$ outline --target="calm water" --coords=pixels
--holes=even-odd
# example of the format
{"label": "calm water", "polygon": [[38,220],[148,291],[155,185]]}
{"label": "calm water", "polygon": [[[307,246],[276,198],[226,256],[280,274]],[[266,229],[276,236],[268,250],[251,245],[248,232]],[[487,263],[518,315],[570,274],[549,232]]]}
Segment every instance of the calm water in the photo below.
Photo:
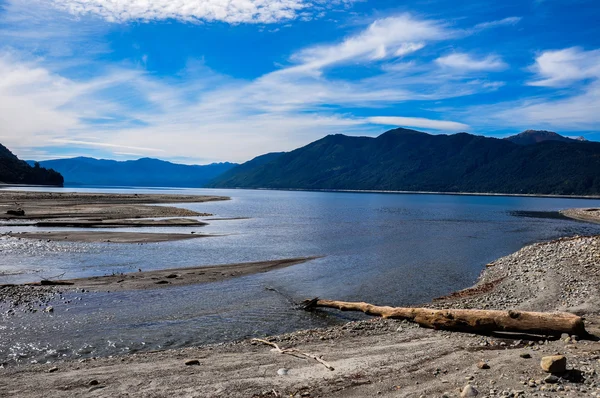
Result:
{"label": "calm water", "polygon": [[[343,300],[358,300],[391,305],[417,304],[471,285],[488,262],[513,252],[529,243],[578,234],[600,234],[600,226],[561,218],[550,212],[573,207],[600,207],[599,200],[460,196],[223,190],[179,190],[183,193],[213,194],[231,196],[232,201],[176,205],[222,217],[251,217],[244,220],[211,221],[207,227],[154,229],[160,231],[189,233],[193,230],[218,236],[187,241],[139,245],[55,243],[8,239],[0,239],[0,283],[23,282],[62,275],[66,278],[155,269],[243,262],[302,256],[320,255],[324,258],[281,270],[212,284],[120,293],[68,294],[65,299],[75,299],[74,304],[53,303],[55,313],[0,315],[0,361],[49,361],[59,357],[98,356],[152,349],[187,346],[329,325],[345,321],[349,314],[315,315],[296,310],[290,302],[317,296]],[[35,230],[31,227],[0,227],[0,232]],[[136,190],[157,193],[161,190]]]}

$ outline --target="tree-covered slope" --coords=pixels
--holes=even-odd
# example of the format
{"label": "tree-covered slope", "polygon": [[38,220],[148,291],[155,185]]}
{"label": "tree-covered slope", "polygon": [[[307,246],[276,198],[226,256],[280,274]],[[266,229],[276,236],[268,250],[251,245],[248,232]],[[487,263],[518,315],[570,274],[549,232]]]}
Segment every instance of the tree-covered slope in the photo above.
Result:
{"label": "tree-covered slope", "polygon": [[464,133],[449,135],[433,135],[405,129],[394,129],[374,138],[331,135],[291,152],[282,154],[267,162],[248,162],[229,171],[226,178],[217,178],[208,186],[219,187],[267,188],[330,189],[431,191],[452,192],[481,192],[543,194],[600,194],[600,143],[588,142],[550,140],[531,145],[519,145],[507,140],[472,135]]}
{"label": "tree-covered slope", "polygon": [[215,163],[203,166],[178,164],[156,159],[146,158],[129,161],[104,160],[82,157],[52,160],[39,162],[42,166],[54,168],[63,174],[67,185],[125,186],[172,187],[202,187],[209,181],[237,165],[232,163]]}
{"label": "tree-covered slope", "polygon": [[18,159],[12,152],[2,145],[0,145],[0,183],[9,184],[49,185],[58,186],[63,186],[63,178],[61,174],[51,169],[49,170],[43,168],[38,164],[30,165],[26,162]]}

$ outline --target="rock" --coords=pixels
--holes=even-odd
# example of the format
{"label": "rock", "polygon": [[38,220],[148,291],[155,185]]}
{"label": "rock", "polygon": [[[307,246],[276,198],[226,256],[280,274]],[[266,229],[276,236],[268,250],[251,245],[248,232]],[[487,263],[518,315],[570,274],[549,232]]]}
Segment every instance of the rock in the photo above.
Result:
{"label": "rock", "polygon": [[49,306],[45,308],[44,311],[44,312],[51,313],[54,311],[53,307],[51,306]]}
{"label": "rock", "polygon": [[91,380],[88,384],[91,386],[94,386],[99,384],[99,381],[94,379],[95,380]]}
{"label": "rock", "polygon": [[25,216],[25,211],[22,209],[19,209],[15,210],[9,210],[5,213],[8,215],[19,216]]}
{"label": "rock", "polygon": [[545,383],[551,384],[555,384],[559,382],[559,378],[557,376],[553,375],[548,375],[544,380]]}
{"label": "rock", "polygon": [[186,366],[195,366],[200,365],[200,361],[196,359],[189,359],[191,360],[186,360],[185,363]]}
{"label": "rock", "polygon": [[563,373],[566,371],[567,361],[565,356],[561,355],[551,356],[543,357],[540,363],[541,368],[548,373]]}
{"label": "rock", "polygon": [[284,376],[288,375],[289,370],[285,368],[280,368],[277,372],[278,375],[280,376]]}
{"label": "rock", "polygon": [[530,359],[531,357],[532,356],[528,353],[522,353],[521,352],[520,357],[526,359]]}
{"label": "rock", "polygon": [[59,370],[58,367],[53,367],[49,369],[48,372],[49,373],[53,373],[58,371]]}
{"label": "rock", "polygon": [[486,369],[490,369],[490,365],[483,361],[480,361],[477,365],[478,368],[484,370]]}
{"label": "rock", "polygon": [[460,395],[460,397],[464,398],[465,397],[474,397],[478,395],[479,393],[479,391],[469,384],[467,384],[463,389]]}

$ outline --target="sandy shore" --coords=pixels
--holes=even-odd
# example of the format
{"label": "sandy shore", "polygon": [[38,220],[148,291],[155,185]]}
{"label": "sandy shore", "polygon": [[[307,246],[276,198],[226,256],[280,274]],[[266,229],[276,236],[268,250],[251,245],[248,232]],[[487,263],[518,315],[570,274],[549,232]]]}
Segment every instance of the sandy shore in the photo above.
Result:
{"label": "sandy shore", "polygon": [[[53,219],[78,219],[93,218],[97,220],[169,217],[182,217],[209,216],[209,213],[200,213],[175,207],[163,206],[148,206],[152,204],[199,203],[214,201],[227,200],[229,197],[192,195],[134,194],[98,194],[76,193],[60,193],[9,191],[0,190],[0,219],[12,220]],[[22,216],[12,215],[6,212],[20,209],[26,213]]]}
{"label": "sandy shore", "polygon": [[578,209],[570,209],[561,211],[560,213],[567,217],[583,221],[598,223],[600,223],[600,209],[594,208],[582,208]]}
{"label": "sandy shore", "polygon": [[[26,366],[0,370],[0,395],[27,397],[74,397],[88,394],[107,397],[311,397],[458,397],[467,383],[477,389],[480,397],[528,397],[532,396],[559,397],[600,396],[600,343],[593,341],[579,341],[578,337],[568,336],[553,341],[541,336],[485,336],[422,329],[408,323],[389,320],[372,320],[326,329],[302,331],[269,339],[285,347],[292,347],[321,357],[336,369],[332,372],[316,361],[276,353],[268,346],[247,341],[195,348],[138,354],[129,356]],[[435,302],[433,306],[447,308],[527,309],[548,311],[561,310],[576,312],[585,317],[587,331],[600,336],[600,237],[577,237],[527,246],[518,252],[489,264],[475,287]],[[542,356],[563,353],[567,358],[570,371],[552,379],[538,366]],[[481,369],[478,365],[483,360],[490,369]]]}

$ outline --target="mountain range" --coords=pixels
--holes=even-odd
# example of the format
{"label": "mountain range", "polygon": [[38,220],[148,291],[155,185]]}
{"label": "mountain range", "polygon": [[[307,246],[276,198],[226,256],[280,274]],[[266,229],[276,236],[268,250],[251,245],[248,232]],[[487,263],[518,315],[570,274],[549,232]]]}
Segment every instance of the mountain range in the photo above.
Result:
{"label": "mountain range", "polygon": [[7,184],[49,185],[56,186],[63,186],[63,178],[61,174],[51,169],[49,170],[41,167],[37,164],[30,165],[16,156],[7,148],[0,144],[0,183]]}
{"label": "mountain range", "polygon": [[[40,161],[40,165],[44,167],[50,167],[60,172],[64,177],[66,185],[111,186],[175,187],[203,187],[206,183],[237,165],[233,163],[215,163],[207,165],[190,165],[178,164],[151,158],[144,158],[136,160],[121,161],[98,159],[83,157]],[[30,165],[35,162],[29,161]]]}
{"label": "mountain range", "polygon": [[221,188],[260,188],[338,190],[375,190],[531,194],[600,195],[600,143],[568,138],[552,132],[529,130],[515,136],[500,139],[461,133],[450,135],[433,135],[413,130],[398,128],[384,133],[377,137],[353,137],[339,134],[328,136],[291,152],[266,154],[233,168],[215,179],[206,186]]}

